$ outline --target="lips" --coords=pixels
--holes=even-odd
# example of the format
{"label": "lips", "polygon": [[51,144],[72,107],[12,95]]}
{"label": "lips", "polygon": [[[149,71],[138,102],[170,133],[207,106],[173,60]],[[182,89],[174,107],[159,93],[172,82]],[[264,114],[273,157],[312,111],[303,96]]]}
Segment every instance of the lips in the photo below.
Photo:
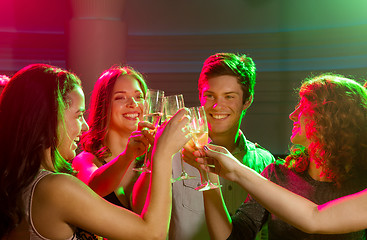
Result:
{"label": "lips", "polygon": [[226,118],[230,115],[228,114],[210,114],[211,117],[217,120],[221,120]]}
{"label": "lips", "polygon": [[123,114],[123,117],[129,119],[134,120],[138,118],[139,118],[140,114],[136,112],[132,113],[127,113]]}
{"label": "lips", "polygon": [[300,130],[300,125],[297,123],[295,123],[293,124],[292,133],[299,132],[300,131],[299,128]]}
{"label": "lips", "polygon": [[80,136],[79,136],[75,138],[73,142],[73,145],[75,149],[78,148],[78,143],[80,140]]}

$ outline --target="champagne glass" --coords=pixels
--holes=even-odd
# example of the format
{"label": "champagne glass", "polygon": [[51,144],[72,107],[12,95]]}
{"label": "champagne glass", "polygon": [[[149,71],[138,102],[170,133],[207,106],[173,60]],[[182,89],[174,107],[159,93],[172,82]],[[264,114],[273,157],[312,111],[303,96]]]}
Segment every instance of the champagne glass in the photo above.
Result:
{"label": "champagne glass", "polygon": [[[206,116],[205,111],[203,106],[199,106],[201,107],[195,107],[189,108],[189,111],[191,119],[189,123],[189,127],[192,134],[192,139],[197,149],[203,148],[208,142],[208,128]],[[206,177],[207,179],[204,183],[202,178],[201,183],[201,185],[196,188],[195,189],[195,190],[200,191],[204,191],[217,188],[220,187],[219,185],[210,181],[208,172],[205,171]]]}
{"label": "champagne glass", "polygon": [[182,94],[178,94],[180,95],[175,95],[165,96],[164,110],[162,120],[165,121],[169,120],[179,109],[184,108],[184,99]]}
{"label": "champagne glass", "polygon": [[[163,120],[168,120],[180,109],[184,107],[184,99],[182,94],[178,94],[180,95],[176,95],[166,96],[165,98],[166,100],[164,106],[164,115]],[[175,182],[177,181],[197,178],[193,176],[190,176],[184,169],[184,163],[182,157],[181,158],[181,169],[182,169],[181,173],[179,177],[174,179],[171,179],[171,182]]]}
{"label": "champagne glass", "polygon": [[[149,89],[146,96],[146,99],[143,112],[144,116],[143,115],[143,120],[151,123],[157,128],[163,114],[163,109],[165,100],[164,95],[164,91],[160,90],[157,90]],[[132,170],[143,172],[151,172],[151,171],[148,166],[148,158],[149,152],[148,154],[149,145],[145,154],[144,161],[143,165],[139,168],[135,168]],[[156,129],[150,133],[155,134]]]}

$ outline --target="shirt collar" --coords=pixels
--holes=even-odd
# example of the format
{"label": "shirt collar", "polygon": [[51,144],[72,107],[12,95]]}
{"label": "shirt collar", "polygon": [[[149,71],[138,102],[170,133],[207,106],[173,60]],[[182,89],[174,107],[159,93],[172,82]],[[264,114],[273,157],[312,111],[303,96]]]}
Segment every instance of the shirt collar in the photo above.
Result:
{"label": "shirt collar", "polygon": [[247,150],[248,150],[247,141],[245,137],[245,136],[241,130],[239,130],[239,135],[237,139],[238,143],[236,148],[230,153],[235,156],[235,155],[242,154],[246,154]]}

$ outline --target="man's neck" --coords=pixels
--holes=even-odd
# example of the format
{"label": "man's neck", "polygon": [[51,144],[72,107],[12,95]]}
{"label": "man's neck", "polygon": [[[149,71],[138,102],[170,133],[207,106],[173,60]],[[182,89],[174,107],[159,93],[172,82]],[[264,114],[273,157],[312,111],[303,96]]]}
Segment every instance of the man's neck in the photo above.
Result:
{"label": "man's neck", "polygon": [[209,134],[209,136],[213,143],[217,145],[225,147],[228,151],[233,152],[238,145],[239,141],[238,142],[239,134],[239,130],[236,132],[231,133],[215,134]]}

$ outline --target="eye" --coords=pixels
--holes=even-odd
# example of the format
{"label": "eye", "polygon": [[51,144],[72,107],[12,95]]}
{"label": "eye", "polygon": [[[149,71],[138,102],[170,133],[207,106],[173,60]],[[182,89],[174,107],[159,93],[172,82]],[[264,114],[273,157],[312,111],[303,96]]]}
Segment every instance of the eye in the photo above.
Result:
{"label": "eye", "polygon": [[83,120],[84,118],[84,112],[83,112],[78,115],[78,119],[79,119]]}
{"label": "eye", "polygon": [[126,96],[120,95],[118,95],[113,99],[117,101],[119,100],[123,100],[122,101],[126,100]]}
{"label": "eye", "polygon": [[144,100],[144,96],[141,94],[142,95],[138,95],[136,98],[137,101],[143,101]]}
{"label": "eye", "polygon": [[225,98],[227,99],[231,99],[236,98],[232,95],[226,95]]}
{"label": "eye", "polygon": [[212,94],[206,93],[208,94],[204,94],[203,97],[207,99],[214,99],[214,96]]}

